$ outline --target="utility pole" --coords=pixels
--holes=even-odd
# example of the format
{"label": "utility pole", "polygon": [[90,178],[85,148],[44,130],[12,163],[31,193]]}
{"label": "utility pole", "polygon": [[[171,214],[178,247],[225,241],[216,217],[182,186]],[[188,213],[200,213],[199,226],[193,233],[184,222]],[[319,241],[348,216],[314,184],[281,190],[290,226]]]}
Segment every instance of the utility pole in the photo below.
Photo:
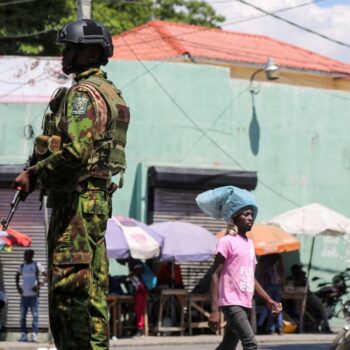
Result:
{"label": "utility pole", "polygon": [[78,10],[77,13],[78,20],[81,19],[91,19],[91,6],[92,0],[77,0],[77,6]]}

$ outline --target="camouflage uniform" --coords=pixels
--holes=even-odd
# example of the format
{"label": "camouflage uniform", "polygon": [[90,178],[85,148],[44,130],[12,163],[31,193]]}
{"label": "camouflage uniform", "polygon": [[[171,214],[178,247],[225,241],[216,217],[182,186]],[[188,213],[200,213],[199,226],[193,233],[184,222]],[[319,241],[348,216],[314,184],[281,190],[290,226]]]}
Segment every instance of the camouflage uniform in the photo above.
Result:
{"label": "camouflage uniform", "polygon": [[[125,167],[124,151],[126,131],[129,119],[128,110],[119,92],[106,78],[106,74],[99,69],[94,68],[79,74],[76,78],[77,83],[70,89],[54,97],[50,104],[53,114],[46,117],[43,135],[37,138],[36,149],[40,159],[36,165],[36,172],[43,186],[49,193],[48,206],[52,207],[52,212],[48,235],[50,325],[57,349],[102,350],[109,348],[108,325],[108,309],[105,296],[107,291],[108,277],[108,263],[105,246],[105,232],[108,218],[111,211],[111,194],[109,190],[111,183],[111,176]],[[113,103],[115,111],[111,111]],[[120,125],[125,132],[121,132]]]}

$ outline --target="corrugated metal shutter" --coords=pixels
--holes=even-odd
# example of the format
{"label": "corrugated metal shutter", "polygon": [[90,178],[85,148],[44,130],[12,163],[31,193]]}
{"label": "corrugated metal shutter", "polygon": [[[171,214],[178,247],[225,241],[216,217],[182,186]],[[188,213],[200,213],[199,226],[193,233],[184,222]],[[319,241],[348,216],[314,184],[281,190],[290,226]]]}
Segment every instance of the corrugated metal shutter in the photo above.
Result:
{"label": "corrugated metal shutter", "polygon": [[[11,222],[11,227],[19,231],[32,237],[32,243],[31,247],[35,252],[34,260],[39,261],[46,270],[47,265],[46,252],[46,242],[44,210],[39,211],[40,204],[39,199],[39,191],[35,191],[26,199],[25,203],[21,202]],[[21,247],[14,247],[12,252],[0,252],[0,285],[7,294],[8,298],[8,306],[2,314],[6,328],[11,331],[18,331],[20,324],[20,297],[16,289],[15,278],[16,272],[23,261],[23,257],[25,248]],[[41,290],[39,308],[39,326],[40,330],[48,330],[48,312],[47,283]],[[0,214],[2,217],[7,216],[14,193],[14,190],[0,188]],[[31,318],[30,311],[27,320],[27,326],[31,327]]]}
{"label": "corrugated metal shutter", "polygon": [[[175,220],[180,220],[189,222],[203,226],[214,234],[218,232],[225,227],[225,222],[222,220],[217,220],[209,217],[202,212],[198,207],[195,201],[195,197],[204,190],[173,189],[171,188],[154,188],[154,196],[153,211],[149,217],[154,223]],[[190,262],[180,263],[184,286],[189,291],[191,291],[208,270],[212,264],[213,260],[201,262]]]}

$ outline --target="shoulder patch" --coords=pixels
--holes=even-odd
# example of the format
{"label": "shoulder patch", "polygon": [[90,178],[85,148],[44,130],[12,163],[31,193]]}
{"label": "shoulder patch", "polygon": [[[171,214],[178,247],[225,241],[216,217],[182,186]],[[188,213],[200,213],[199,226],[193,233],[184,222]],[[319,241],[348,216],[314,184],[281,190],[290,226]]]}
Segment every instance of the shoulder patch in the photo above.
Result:
{"label": "shoulder patch", "polygon": [[75,115],[82,115],[86,113],[87,106],[89,99],[86,97],[75,97],[72,101],[72,114]]}

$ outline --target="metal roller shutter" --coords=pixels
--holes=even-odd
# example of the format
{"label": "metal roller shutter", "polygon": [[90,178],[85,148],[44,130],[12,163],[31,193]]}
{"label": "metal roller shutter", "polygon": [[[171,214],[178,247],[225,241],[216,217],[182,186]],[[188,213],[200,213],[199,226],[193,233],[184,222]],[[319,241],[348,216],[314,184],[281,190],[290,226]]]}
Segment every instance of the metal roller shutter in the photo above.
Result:
{"label": "metal roller shutter", "polygon": [[[26,199],[25,203],[21,202],[11,222],[11,227],[33,238],[31,247],[35,252],[34,260],[39,261],[46,270],[47,265],[46,252],[45,213],[44,207],[40,212],[39,191],[35,191]],[[6,308],[2,313],[2,324],[5,324],[8,331],[19,331],[20,323],[20,297],[17,291],[15,281],[15,276],[22,262],[25,248],[21,247],[14,247],[11,252],[0,252],[0,288],[6,292],[8,297],[8,304]],[[39,313],[39,329],[43,331],[48,331],[48,310],[47,283],[41,290],[40,294]],[[2,217],[7,216],[10,208],[10,203],[14,194],[14,190],[6,188],[0,188],[0,214]],[[31,318],[30,311],[27,320],[27,326],[31,327]]]}
{"label": "metal roller shutter", "polygon": [[[226,225],[224,221],[211,218],[204,214],[198,207],[195,201],[196,196],[206,190],[227,185],[232,185],[249,190],[253,190],[257,184],[257,176],[256,172],[246,171],[237,171],[229,169],[213,169],[170,167],[153,166],[148,169],[148,223],[169,221],[170,220],[180,220],[189,222],[200,225],[207,229],[214,234],[223,229]],[[208,270],[214,261],[184,263],[180,264],[182,272],[184,285],[188,291],[191,291]]]}
{"label": "metal roller shutter", "polygon": [[[154,223],[166,221],[177,220],[185,221],[200,225],[204,227],[214,234],[216,233],[225,227],[225,222],[222,220],[217,220],[209,217],[202,212],[196,204],[195,197],[204,190],[191,190],[185,189],[183,190],[167,188],[156,188],[154,191],[154,209],[152,217]],[[180,263],[184,285],[187,290],[191,291],[212,265],[213,260],[210,260],[202,262],[184,262]]]}

